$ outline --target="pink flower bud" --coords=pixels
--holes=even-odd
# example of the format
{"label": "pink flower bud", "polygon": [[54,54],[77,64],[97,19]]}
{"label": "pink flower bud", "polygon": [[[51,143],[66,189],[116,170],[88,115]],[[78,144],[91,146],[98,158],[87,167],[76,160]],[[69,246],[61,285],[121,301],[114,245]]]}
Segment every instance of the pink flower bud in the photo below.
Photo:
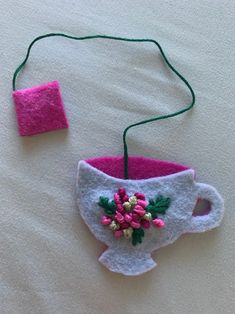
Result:
{"label": "pink flower bud", "polygon": [[126,195],[126,191],[125,188],[122,187],[118,189],[118,193],[121,198],[122,198]]}
{"label": "pink flower bud", "polygon": [[139,222],[140,221],[140,217],[139,214],[135,213],[132,213],[132,220],[136,222]]}
{"label": "pink flower bud", "polygon": [[164,227],[165,225],[164,221],[161,219],[155,219],[152,221],[155,226],[155,227],[159,228],[159,229]]}
{"label": "pink flower bud", "polygon": [[128,214],[126,214],[125,213],[124,218],[126,222],[130,222],[132,219],[132,215]]}
{"label": "pink flower bud", "polygon": [[123,204],[117,204],[117,210],[121,213],[123,213],[125,210],[123,206],[121,205]]}
{"label": "pink flower bud", "polygon": [[141,223],[142,227],[146,229],[148,229],[150,226],[150,222],[146,220],[142,220]]}
{"label": "pink flower bud", "polygon": [[102,216],[101,219],[101,223],[104,225],[109,225],[112,221],[112,219],[106,216]]}
{"label": "pink flower bud", "polygon": [[119,223],[123,223],[124,221],[124,216],[120,213],[117,211],[116,210],[115,221],[116,219]]}
{"label": "pink flower bud", "polygon": [[128,222],[124,222],[120,224],[121,229],[127,229],[129,227],[129,223]]}
{"label": "pink flower bud", "polygon": [[121,201],[120,197],[118,193],[115,193],[114,196],[114,201],[116,204],[120,204],[121,202]]}
{"label": "pink flower bud", "polygon": [[124,195],[124,197],[122,199],[123,203],[126,202],[130,201],[129,200],[129,196],[128,195]]}
{"label": "pink flower bud", "polygon": [[138,192],[134,194],[137,198],[137,199],[141,200],[145,200],[145,195],[142,193]]}
{"label": "pink flower bud", "polygon": [[142,206],[140,207],[145,208],[147,206],[147,202],[144,200],[137,200],[137,205]]}
{"label": "pink flower bud", "polygon": [[123,230],[118,230],[114,231],[114,236],[118,238],[123,236]]}
{"label": "pink flower bud", "polygon": [[139,205],[136,205],[134,209],[134,212],[138,214],[140,216],[145,216],[143,215],[147,212],[143,209],[144,208]]}
{"label": "pink flower bud", "polygon": [[131,221],[130,224],[132,228],[137,229],[141,227],[141,224],[137,222],[133,221]]}

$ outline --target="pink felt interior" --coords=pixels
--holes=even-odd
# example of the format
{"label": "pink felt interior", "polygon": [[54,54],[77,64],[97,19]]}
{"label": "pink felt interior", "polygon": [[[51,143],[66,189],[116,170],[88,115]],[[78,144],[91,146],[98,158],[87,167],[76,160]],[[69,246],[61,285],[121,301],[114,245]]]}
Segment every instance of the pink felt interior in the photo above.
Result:
{"label": "pink felt interior", "polygon": [[[149,178],[169,175],[189,169],[189,167],[171,162],[153,159],[144,157],[136,156],[130,156],[129,159],[129,179],[145,179]],[[101,171],[113,177],[124,179],[124,161],[123,156],[113,156],[111,157],[102,157],[91,159],[86,160],[87,163]]]}
{"label": "pink felt interior", "polygon": [[42,85],[30,88],[14,91],[13,94],[18,124],[18,129],[21,136],[27,136],[54,130],[59,129],[68,128],[68,124],[61,95],[58,81],[54,81]]}

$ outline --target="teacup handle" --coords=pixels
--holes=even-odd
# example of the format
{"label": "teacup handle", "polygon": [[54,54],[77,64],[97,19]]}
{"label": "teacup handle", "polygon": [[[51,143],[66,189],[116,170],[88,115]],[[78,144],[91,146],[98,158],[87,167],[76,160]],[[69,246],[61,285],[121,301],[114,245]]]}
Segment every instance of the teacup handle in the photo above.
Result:
{"label": "teacup handle", "polygon": [[224,205],[223,200],[220,195],[215,188],[209,185],[201,183],[195,183],[197,199],[202,199],[206,200],[210,202],[210,209],[209,213],[204,215],[198,216],[191,216],[191,220],[189,223],[187,232],[193,232],[191,233],[203,232],[214,228],[218,226],[220,223],[223,217],[224,211]]}

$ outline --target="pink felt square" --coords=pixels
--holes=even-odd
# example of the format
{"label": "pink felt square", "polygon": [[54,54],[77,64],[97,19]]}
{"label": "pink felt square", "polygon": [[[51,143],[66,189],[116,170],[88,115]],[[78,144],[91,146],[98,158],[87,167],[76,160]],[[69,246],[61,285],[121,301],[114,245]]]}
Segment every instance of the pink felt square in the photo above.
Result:
{"label": "pink felt square", "polygon": [[18,124],[18,129],[21,136],[28,136],[55,130],[58,129],[68,128],[68,124],[61,95],[58,81],[54,81],[42,85],[30,88],[14,91],[13,94]]}

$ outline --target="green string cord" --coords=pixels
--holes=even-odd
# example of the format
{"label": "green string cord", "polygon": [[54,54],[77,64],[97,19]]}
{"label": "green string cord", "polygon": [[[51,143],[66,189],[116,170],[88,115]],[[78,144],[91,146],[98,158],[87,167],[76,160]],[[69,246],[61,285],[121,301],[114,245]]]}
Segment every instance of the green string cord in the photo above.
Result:
{"label": "green string cord", "polygon": [[158,48],[160,52],[162,57],[166,64],[185,84],[189,90],[192,98],[190,104],[183,108],[173,113],[168,114],[164,115],[158,116],[134,123],[126,127],[123,133],[124,158],[124,178],[127,179],[129,178],[128,173],[128,147],[126,138],[128,130],[134,127],[155,121],[169,118],[174,117],[183,113],[189,110],[194,106],[195,102],[195,95],[193,90],[191,86],[187,80],[177,71],[169,61],[166,56],[162,48],[158,42],[152,39],[136,38],[129,38],[112,36],[104,35],[95,35],[79,37],[69,35],[62,33],[50,33],[37,37],[31,42],[27,50],[26,56],[22,63],[18,66],[14,73],[12,82],[13,90],[14,92],[16,89],[16,80],[19,73],[23,68],[27,62],[32,48],[35,43],[40,40],[45,38],[52,37],[64,37],[69,39],[78,40],[101,39],[108,39],[120,41],[131,42],[147,42],[155,44]]}

